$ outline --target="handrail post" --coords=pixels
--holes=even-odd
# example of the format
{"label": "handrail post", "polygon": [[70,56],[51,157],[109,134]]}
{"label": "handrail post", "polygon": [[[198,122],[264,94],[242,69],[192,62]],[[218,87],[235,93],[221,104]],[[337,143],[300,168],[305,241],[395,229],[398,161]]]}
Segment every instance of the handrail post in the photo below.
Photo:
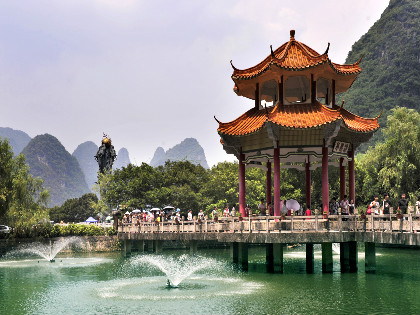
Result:
{"label": "handrail post", "polygon": [[413,224],[412,215],[410,212],[408,216],[409,224],[409,232],[412,233],[413,233]]}
{"label": "handrail post", "polygon": [[315,218],[315,231],[318,232],[318,216],[316,213]]}
{"label": "handrail post", "polygon": [[248,226],[249,230],[249,233],[251,233],[251,216],[248,217],[249,223],[249,228]]}
{"label": "handrail post", "polygon": [[342,215],[343,214],[339,213],[338,218],[338,224],[339,232],[342,232]]}
{"label": "handrail post", "polygon": [[293,220],[294,216],[295,215],[291,215],[291,232],[293,232],[294,228],[294,218]]}
{"label": "handrail post", "polygon": [[374,219],[373,218],[374,214],[372,213],[370,214],[371,228],[372,233],[374,230]]}
{"label": "handrail post", "polygon": [[266,220],[266,233],[269,233],[269,218],[267,215]]}

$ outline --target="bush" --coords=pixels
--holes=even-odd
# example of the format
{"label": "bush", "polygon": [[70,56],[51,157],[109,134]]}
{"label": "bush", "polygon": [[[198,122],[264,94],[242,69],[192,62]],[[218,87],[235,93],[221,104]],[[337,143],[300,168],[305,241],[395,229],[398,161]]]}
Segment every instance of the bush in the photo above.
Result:
{"label": "bush", "polygon": [[14,229],[13,237],[19,238],[34,237],[50,238],[54,237],[69,236],[112,236],[117,234],[117,232],[112,226],[111,228],[94,225],[76,224],[61,225],[59,224],[53,225],[49,223],[44,224],[39,224],[32,227],[32,230],[26,229]]}

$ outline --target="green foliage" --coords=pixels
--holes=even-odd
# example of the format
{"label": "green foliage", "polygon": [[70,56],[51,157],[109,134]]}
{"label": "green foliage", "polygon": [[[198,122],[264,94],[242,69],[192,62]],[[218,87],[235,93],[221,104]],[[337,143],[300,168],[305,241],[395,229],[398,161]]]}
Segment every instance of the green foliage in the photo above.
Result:
{"label": "green foliage", "polygon": [[44,190],[42,180],[32,177],[29,173],[29,168],[25,161],[25,157],[21,154],[13,158],[13,153],[7,140],[0,139],[0,220],[13,227],[16,232],[25,234],[30,232],[31,226],[41,221],[48,219],[48,213],[45,207],[49,195],[47,190]]}
{"label": "green foliage", "polygon": [[92,224],[70,224],[66,225],[45,223],[41,223],[33,226],[32,228],[24,231],[15,231],[14,236],[19,238],[26,237],[38,237],[47,238],[67,236],[109,236],[116,235],[117,231],[112,227],[104,227]]}
{"label": "green foliage", "polygon": [[361,198],[360,202],[367,203],[375,195],[389,193],[391,200],[395,201],[399,199],[402,193],[405,193],[411,201],[415,201],[420,193],[420,114],[415,110],[402,107],[397,107],[391,111],[392,113],[388,118],[387,126],[383,131],[385,137],[385,141],[368,150],[365,155],[360,155],[356,161],[356,178],[358,186],[361,192]]}
{"label": "green foliage", "polygon": [[84,195],[79,198],[75,198],[66,200],[63,205],[59,207],[55,207],[50,209],[50,219],[55,222],[82,222],[91,216],[95,216],[102,210],[98,203],[100,204],[96,195],[92,193],[89,193]]}

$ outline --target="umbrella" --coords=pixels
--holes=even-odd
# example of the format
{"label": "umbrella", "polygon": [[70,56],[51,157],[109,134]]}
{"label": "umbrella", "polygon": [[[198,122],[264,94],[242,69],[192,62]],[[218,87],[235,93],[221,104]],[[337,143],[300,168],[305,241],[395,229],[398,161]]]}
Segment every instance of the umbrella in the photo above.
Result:
{"label": "umbrella", "polygon": [[92,217],[90,217],[84,222],[93,223],[98,222],[98,220],[96,220]]}
{"label": "umbrella", "polygon": [[127,211],[125,214],[128,215],[131,213]]}
{"label": "umbrella", "polygon": [[105,221],[109,221],[113,220],[113,217],[111,216],[107,216],[105,219]]}
{"label": "umbrella", "polygon": [[133,213],[139,213],[142,211],[138,209],[136,209],[131,212]]}
{"label": "umbrella", "polygon": [[292,210],[293,209],[294,211],[298,211],[300,209],[300,205],[297,201],[293,199],[290,199],[286,201],[286,206],[288,210]]}
{"label": "umbrella", "polygon": [[174,210],[174,207],[172,206],[167,206],[162,209],[166,211]]}
{"label": "umbrella", "polygon": [[153,208],[149,211],[160,211],[160,208]]}

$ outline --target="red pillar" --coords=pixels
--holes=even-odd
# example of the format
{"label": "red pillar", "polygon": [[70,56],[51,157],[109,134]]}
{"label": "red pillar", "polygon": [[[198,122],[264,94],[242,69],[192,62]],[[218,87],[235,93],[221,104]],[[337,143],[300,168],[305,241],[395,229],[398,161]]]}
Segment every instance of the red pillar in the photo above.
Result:
{"label": "red pillar", "polygon": [[352,159],[348,162],[349,182],[349,200],[353,200],[354,203],[355,201],[355,182],[354,163],[354,152],[352,149],[349,153],[349,157]]}
{"label": "red pillar", "polygon": [[267,162],[266,182],[266,193],[267,209],[269,204],[270,205],[272,201],[271,198],[271,187],[272,183],[271,176],[271,162]]}
{"label": "red pillar", "polygon": [[340,158],[340,200],[342,200],[344,199],[344,195],[346,195],[346,178],[344,162],[344,158]]}
{"label": "red pillar", "polygon": [[280,216],[281,212],[280,205],[280,163],[279,152],[279,148],[274,148],[274,157],[273,155],[274,161],[274,216]]}
{"label": "red pillar", "polygon": [[309,155],[305,166],[306,176],[306,207],[307,209],[311,209],[311,177],[310,166]]}
{"label": "red pillar", "polygon": [[244,154],[240,152],[239,157],[239,211],[242,217],[245,217],[245,206],[246,208],[245,201],[245,165],[243,162],[244,158]]}
{"label": "red pillar", "polygon": [[323,211],[329,214],[329,193],[328,172],[328,147],[323,147],[322,150],[322,155],[323,153],[322,160],[322,199]]}

